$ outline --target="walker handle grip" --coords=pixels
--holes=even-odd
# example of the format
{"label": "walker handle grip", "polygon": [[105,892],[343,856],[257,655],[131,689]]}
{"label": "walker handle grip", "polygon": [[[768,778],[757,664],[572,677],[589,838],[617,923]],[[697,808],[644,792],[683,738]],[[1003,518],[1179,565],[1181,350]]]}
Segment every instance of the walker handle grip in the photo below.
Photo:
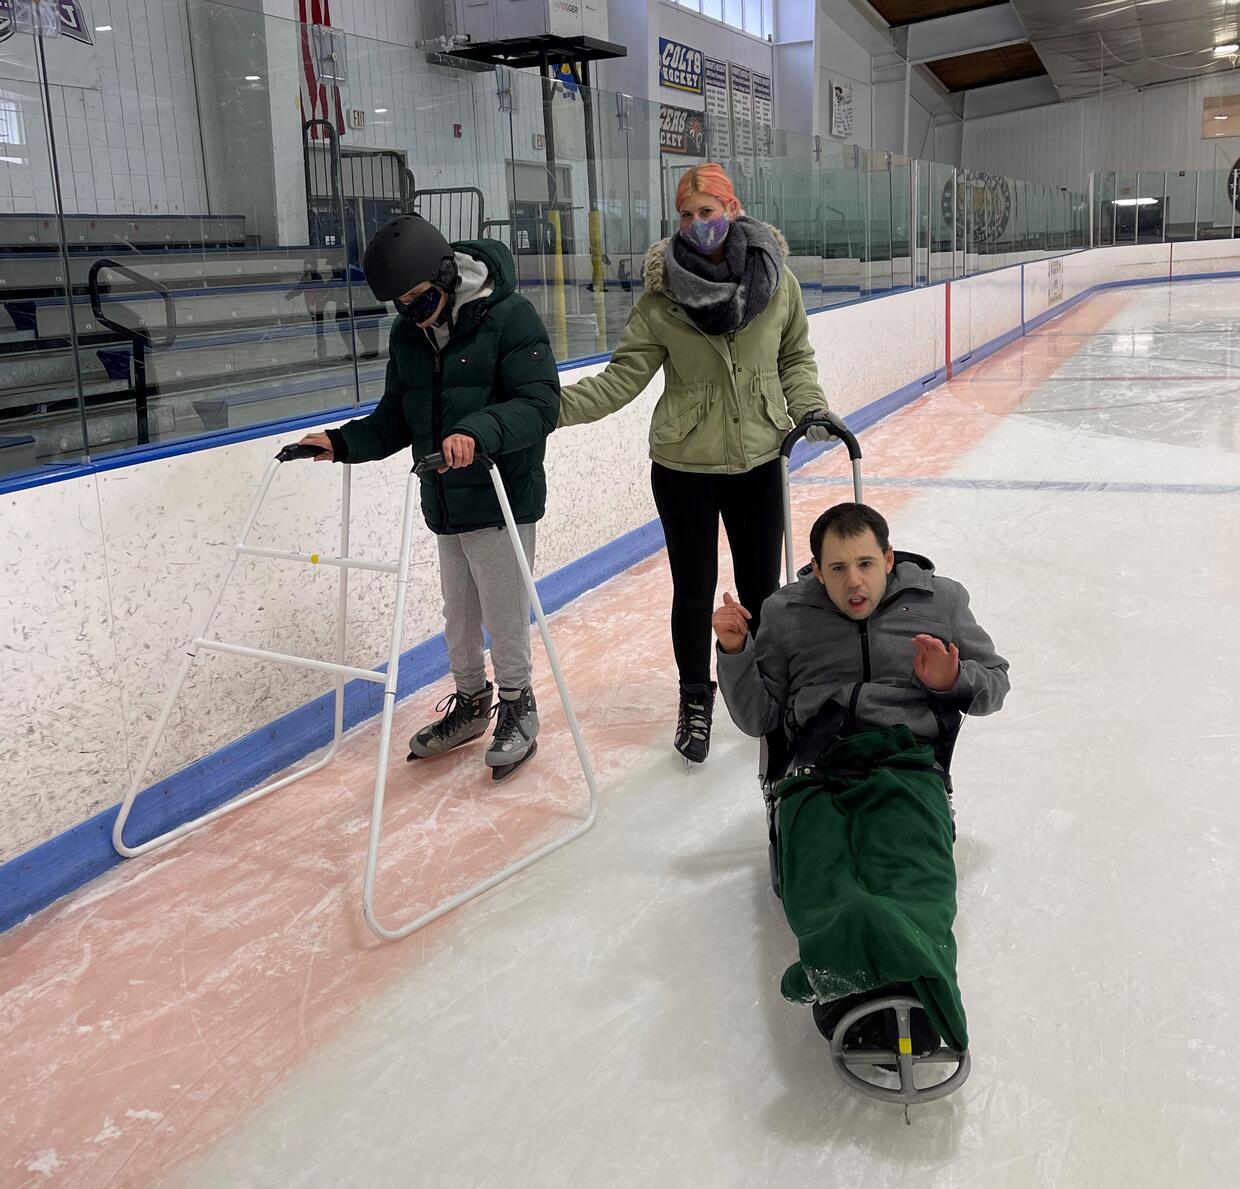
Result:
{"label": "walker handle grip", "polygon": [[862,456],[860,447],[855,436],[840,417],[828,410],[823,412],[809,414],[788,433],[781,446],[781,453],[784,458],[788,458],[796,444],[806,435],[811,428],[822,427],[845,444],[851,461],[860,460]]}
{"label": "walker handle grip", "polygon": [[277,461],[283,463],[301,459],[313,458],[325,453],[324,448],[318,446],[298,443],[285,446],[280,450],[276,456]]}
{"label": "walker handle grip", "polygon": [[[414,473],[421,477],[436,473],[439,469],[447,465],[443,452],[436,452],[416,459],[413,467]],[[476,450],[474,457],[474,463],[480,463],[489,468],[494,465],[490,456]]]}

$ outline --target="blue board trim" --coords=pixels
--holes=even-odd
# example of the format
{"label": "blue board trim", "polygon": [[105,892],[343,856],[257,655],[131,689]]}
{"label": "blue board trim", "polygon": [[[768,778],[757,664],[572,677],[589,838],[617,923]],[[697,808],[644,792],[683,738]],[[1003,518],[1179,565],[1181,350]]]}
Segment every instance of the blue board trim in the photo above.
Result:
{"label": "blue board trim", "polygon": [[[127,839],[132,845],[211,810],[328,744],[332,734],[334,694],[328,693],[190,765],[139,794],[129,821]],[[121,862],[109,839],[120,806],[113,806],[0,866],[0,932],[11,927]],[[539,593],[548,615],[660,550],[665,542],[658,519],[638,527],[539,581]],[[446,645],[441,633],[402,654],[397,694],[399,700],[443,676],[448,671]],[[945,382],[945,369],[940,368],[874,401],[846,417],[849,427],[858,434]],[[372,682],[353,681],[345,686],[345,729],[380,713],[382,690]],[[1106,282],[1089,289],[1027,322],[1030,330],[1064,313],[1099,289],[1238,276],[1238,272]],[[69,467],[57,472],[57,480],[134,464],[152,457],[166,457],[195,448],[179,443],[173,447],[125,455],[86,467]],[[954,366],[954,372],[964,371],[1021,336],[1019,327],[975,349]],[[789,463],[795,471],[839,443],[799,443]],[[211,446],[273,434],[271,425],[211,436]],[[280,424],[280,431],[320,424],[327,418],[322,411]]]}

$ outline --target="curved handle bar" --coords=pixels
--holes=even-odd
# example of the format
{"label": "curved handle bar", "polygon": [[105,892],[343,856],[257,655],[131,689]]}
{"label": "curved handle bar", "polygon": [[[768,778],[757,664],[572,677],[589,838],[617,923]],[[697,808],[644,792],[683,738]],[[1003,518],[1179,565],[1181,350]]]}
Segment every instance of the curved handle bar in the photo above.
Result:
{"label": "curved handle bar", "polygon": [[789,457],[797,442],[806,435],[811,428],[822,427],[845,444],[851,461],[859,461],[862,456],[860,447],[855,436],[840,417],[831,411],[808,415],[786,435],[781,447],[781,454],[785,459]]}

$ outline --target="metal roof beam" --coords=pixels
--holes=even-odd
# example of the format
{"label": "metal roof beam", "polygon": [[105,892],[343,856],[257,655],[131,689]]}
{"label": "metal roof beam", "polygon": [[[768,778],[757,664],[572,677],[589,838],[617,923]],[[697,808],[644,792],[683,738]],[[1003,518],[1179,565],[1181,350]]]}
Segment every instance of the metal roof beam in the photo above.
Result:
{"label": "metal roof beam", "polygon": [[1029,37],[1015,9],[1009,4],[922,21],[907,27],[907,55],[911,63],[918,64],[1029,41]]}
{"label": "metal roof beam", "polygon": [[964,119],[970,120],[1058,103],[1060,97],[1048,75],[1000,83],[969,90],[964,93]]}

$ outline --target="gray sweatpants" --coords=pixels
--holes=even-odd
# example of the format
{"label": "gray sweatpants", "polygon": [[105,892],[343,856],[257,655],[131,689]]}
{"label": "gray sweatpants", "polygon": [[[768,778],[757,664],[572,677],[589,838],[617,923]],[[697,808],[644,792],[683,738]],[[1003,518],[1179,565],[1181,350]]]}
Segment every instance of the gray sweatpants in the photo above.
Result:
{"label": "gray sweatpants", "polygon": [[[486,684],[483,627],[490,633],[495,683],[499,689],[522,689],[531,684],[530,602],[507,529],[489,528],[461,534],[441,535],[437,538],[444,605],[445,635],[451,671],[458,689],[469,694],[482,690]],[[534,561],[536,526],[532,524],[517,525],[520,542],[531,569]]]}

